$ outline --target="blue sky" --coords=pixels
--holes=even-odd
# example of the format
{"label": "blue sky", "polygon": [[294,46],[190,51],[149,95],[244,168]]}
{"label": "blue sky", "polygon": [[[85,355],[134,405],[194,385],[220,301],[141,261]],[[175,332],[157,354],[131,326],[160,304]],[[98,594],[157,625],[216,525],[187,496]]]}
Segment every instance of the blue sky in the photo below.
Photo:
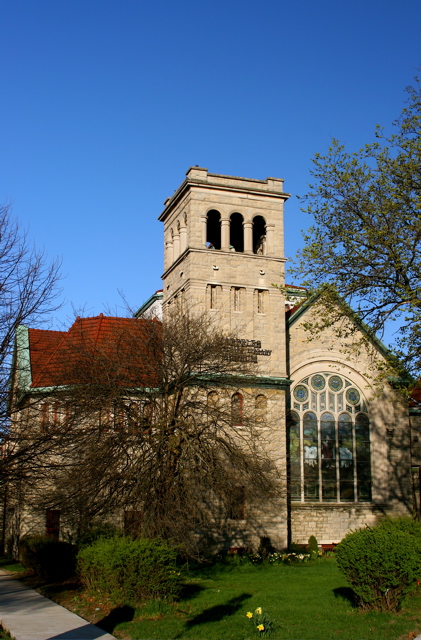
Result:
{"label": "blue sky", "polygon": [[404,106],[405,90],[421,64],[421,3],[417,0],[301,0],[254,2],[243,0],[184,2],[129,0],[0,0],[0,93],[0,203],[12,202],[14,213],[39,247],[44,247],[50,257],[63,256],[63,306],[54,319],[56,329],[72,317],[72,306],[93,315],[119,304],[119,289],[133,306],[139,306],[162,284],[162,226],[157,220],[165,200],[181,183],[189,166],[198,164],[212,172],[263,179],[269,176],[285,178],[285,190],[293,194],[286,206],[286,256],[292,256],[301,244],[301,231],[311,223],[295,196],[306,193],[312,156],[326,151],[332,136],[340,139],[352,151],[371,141],[377,122],[388,128]]}

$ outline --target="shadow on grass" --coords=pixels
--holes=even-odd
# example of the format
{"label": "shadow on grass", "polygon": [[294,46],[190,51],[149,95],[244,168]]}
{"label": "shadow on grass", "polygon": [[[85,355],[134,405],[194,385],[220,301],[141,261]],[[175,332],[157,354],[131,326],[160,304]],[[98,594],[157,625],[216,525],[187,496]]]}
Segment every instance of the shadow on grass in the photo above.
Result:
{"label": "shadow on grass", "polygon": [[356,596],[352,588],[348,587],[340,587],[332,590],[336,598],[340,598],[349,602],[353,608],[357,608],[358,604]]}
{"label": "shadow on grass", "polygon": [[99,621],[94,624],[109,633],[112,633],[116,625],[123,622],[131,622],[134,617],[135,610],[132,606],[124,605],[115,608],[106,616]]}
{"label": "shadow on grass", "polygon": [[200,585],[196,584],[184,584],[181,591],[180,598],[182,600],[188,600],[193,598],[199,593],[204,590],[204,587]]}
{"label": "shadow on grass", "polygon": [[1,556],[0,559],[0,568],[4,566],[13,565],[20,565],[20,563],[12,558],[8,556]]}
{"label": "shadow on grass", "polygon": [[[230,616],[237,612],[242,606],[244,601],[250,598],[252,594],[244,593],[231,599],[224,604],[216,605],[205,610],[185,623],[185,630],[188,630],[195,626],[210,622],[217,622],[222,620],[228,616]],[[180,639],[183,635],[183,631],[175,637]]]}

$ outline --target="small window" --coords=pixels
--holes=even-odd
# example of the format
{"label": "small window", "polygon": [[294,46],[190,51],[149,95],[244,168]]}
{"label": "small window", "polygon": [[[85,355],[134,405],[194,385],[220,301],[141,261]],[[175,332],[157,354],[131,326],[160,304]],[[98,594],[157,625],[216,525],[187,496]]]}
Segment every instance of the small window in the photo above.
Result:
{"label": "small window", "polygon": [[208,284],[207,287],[207,302],[208,308],[214,310],[218,308],[220,303],[220,299],[222,287],[219,285]]}
{"label": "small window", "polygon": [[152,402],[147,402],[143,405],[142,412],[142,430],[144,434],[152,434],[153,412],[153,406]]}
{"label": "small window", "polygon": [[240,311],[240,288],[234,287],[233,290],[233,303],[234,311]]}
{"label": "small window", "polygon": [[269,291],[265,290],[256,289],[255,292],[255,310],[259,314],[263,314],[267,312],[267,300],[268,292]]}
{"label": "small window", "polygon": [[57,540],[59,539],[60,529],[60,518],[61,512],[57,509],[46,509],[46,534],[47,536]]}
{"label": "small window", "polygon": [[244,292],[245,292],[244,288],[238,287],[232,287],[231,289],[232,305],[232,310],[236,312],[244,311],[243,310],[243,300]]}
{"label": "small window", "polygon": [[110,408],[109,406],[105,406],[100,408],[98,414],[98,424],[100,431],[107,431],[110,429],[111,425],[111,413]]}
{"label": "small window", "polygon": [[219,396],[217,392],[216,391],[212,391],[208,393],[207,400],[207,404],[208,414],[211,418],[215,412],[218,408],[219,402]]}
{"label": "small window", "polygon": [[245,490],[243,486],[238,486],[232,488],[232,493],[229,497],[229,503],[228,518],[232,520],[245,520]]}
{"label": "small window", "polygon": [[139,537],[141,534],[142,516],[142,512],[139,510],[128,510],[124,512],[124,534],[133,538]]}
{"label": "small window", "polygon": [[265,395],[260,394],[256,397],[255,401],[256,423],[263,423],[266,421],[267,405],[267,399]]}
{"label": "small window", "polygon": [[62,409],[62,408],[58,402],[55,402],[53,406],[53,427],[54,431],[55,431],[59,430],[63,422]]}
{"label": "small window", "polygon": [[50,403],[46,402],[45,401],[42,405],[41,409],[42,415],[42,427],[44,430],[48,430],[50,428],[51,424],[51,414],[50,416],[51,410]]}
{"label": "small window", "polygon": [[128,405],[126,410],[127,412],[127,428],[128,432],[133,434],[138,433],[139,429],[139,425],[141,421],[141,408],[139,402],[133,402]]}
{"label": "small window", "polygon": [[242,426],[243,422],[243,398],[242,394],[237,392],[232,396],[231,401],[231,418],[233,426]]}
{"label": "small window", "polygon": [[114,429],[117,431],[124,431],[126,424],[126,416],[125,407],[119,404],[115,404],[113,413],[114,421]]}

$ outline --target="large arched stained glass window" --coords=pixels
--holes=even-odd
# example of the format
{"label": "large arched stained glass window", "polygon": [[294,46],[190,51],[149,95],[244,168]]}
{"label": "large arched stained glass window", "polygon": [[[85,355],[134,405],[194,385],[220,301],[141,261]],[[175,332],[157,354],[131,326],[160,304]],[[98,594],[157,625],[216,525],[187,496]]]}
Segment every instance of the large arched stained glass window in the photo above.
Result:
{"label": "large arched stained glass window", "polygon": [[288,428],[289,468],[289,483],[291,500],[297,501],[350,502],[371,500],[371,478],[370,429],[367,405],[360,390],[344,376],[330,373],[319,373],[303,379],[292,388],[292,407],[289,415]]}

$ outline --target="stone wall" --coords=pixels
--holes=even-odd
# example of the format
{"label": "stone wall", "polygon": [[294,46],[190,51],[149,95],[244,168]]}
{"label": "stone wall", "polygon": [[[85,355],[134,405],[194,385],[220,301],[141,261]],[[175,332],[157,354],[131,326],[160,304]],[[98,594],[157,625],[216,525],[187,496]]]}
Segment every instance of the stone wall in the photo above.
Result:
{"label": "stone wall", "polygon": [[312,504],[304,505],[292,504],[291,509],[291,537],[293,542],[300,544],[307,543],[310,536],[314,534],[319,544],[339,543],[345,535],[353,530],[367,526],[374,526],[378,521],[386,516],[409,515],[406,510],[398,507],[394,509],[386,505],[356,504],[326,504]]}

